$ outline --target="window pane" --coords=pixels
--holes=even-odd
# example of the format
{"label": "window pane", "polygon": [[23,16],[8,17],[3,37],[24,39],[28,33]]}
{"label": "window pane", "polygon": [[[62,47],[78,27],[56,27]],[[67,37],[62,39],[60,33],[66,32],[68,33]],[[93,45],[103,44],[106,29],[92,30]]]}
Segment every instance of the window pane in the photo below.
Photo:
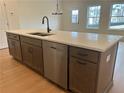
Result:
{"label": "window pane", "polygon": [[78,20],[79,12],[78,10],[72,10],[72,23],[78,23],[79,19]]}
{"label": "window pane", "polygon": [[115,4],[112,6],[112,10],[110,11],[112,11],[111,15],[110,24],[110,28],[119,29],[124,28],[124,4]]}
{"label": "window pane", "polygon": [[88,13],[89,13],[88,17],[99,17],[100,16],[100,12],[101,6],[96,6],[92,7],[89,7],[89,9]]}
{"label": "window pane", "polygon": [[124,21],[124,17],[111,17],[111,24],[115,23],[120,24],[122,24],[123,26]]}
{"label": "window pane", "polygon": [[88,27],[90,27],[97,28],[99,25],[99,18],[89,18],[88,23]]}
{"label": "window pane", "polygon": [[89,7],[88,12],[88,18],[87,27],[90,28],[98,28],[99,27],[100,15],[101,6],[91,6],[93,7]]}
{"label": "window pane", "polygon": [[112,8],[112,16],[124,16],[124,4],[114,4]]}

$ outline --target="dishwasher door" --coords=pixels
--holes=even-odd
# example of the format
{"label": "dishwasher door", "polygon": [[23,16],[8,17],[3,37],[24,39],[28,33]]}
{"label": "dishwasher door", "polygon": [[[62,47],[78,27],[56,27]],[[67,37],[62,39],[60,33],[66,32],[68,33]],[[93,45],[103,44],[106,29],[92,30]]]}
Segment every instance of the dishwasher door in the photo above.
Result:
{"label": "dishwasher door", "polygon": [[67,60],[67,46],[62,44],[54,43],[53,42],[43,41],[43,50],[44,66],[44,74],[46,78],[52,81],[62,87],[66,89],[67,89],[67,63],[68,65]]}

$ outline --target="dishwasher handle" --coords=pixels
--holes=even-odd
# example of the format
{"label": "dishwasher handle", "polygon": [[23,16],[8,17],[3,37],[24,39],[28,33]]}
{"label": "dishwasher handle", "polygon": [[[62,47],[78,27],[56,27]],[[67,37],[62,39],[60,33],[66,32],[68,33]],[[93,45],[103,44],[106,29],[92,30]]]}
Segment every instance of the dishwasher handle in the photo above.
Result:
{"label": "dishwasher handle", "polygon": [[54,47],[49,47],[56,50],[58,48]]}
{"label": "dishwasher handle", "polygon": [[80,60],[76,60],[76,62],[82,65],[87,65],[87,63],[79,61]]}

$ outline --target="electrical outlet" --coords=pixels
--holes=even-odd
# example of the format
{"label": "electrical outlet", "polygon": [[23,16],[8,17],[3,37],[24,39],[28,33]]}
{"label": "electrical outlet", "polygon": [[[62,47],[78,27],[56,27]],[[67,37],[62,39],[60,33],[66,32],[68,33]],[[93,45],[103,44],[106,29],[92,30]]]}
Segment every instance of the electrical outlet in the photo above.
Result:
{"label": "electrical outlet", "polygon": [[110,62],[111,56],[111,55],[110,53],[107,57],[106,61],[107,63]]}

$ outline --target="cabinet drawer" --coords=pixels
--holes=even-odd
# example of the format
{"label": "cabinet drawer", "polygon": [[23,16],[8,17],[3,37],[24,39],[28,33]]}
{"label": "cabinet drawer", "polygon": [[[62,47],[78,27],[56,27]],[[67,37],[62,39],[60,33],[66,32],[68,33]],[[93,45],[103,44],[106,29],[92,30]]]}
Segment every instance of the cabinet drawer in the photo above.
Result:
{"label": "cabinet drawer", "polygon": [[7,32],[7,37],[12,39],[19,40],[19,35],[8,33]]}
{"label": "cabinet drawer", "polygon": [[74,47],[70,47],[69,52],[70,50],[70,56],[71,56],[81,59],[87,60],[92,62],[97,63],[99,58],[99,52],[94,51],[85,49],[78,48]]}
{"label": "cabinet drawer", "polygon": [[77,58],[70,57],[70,63],[75,63],[79,64],[83,66],[83,68],[87,69],[91,69],[95,71],[96,71],[97,67],[97,64],[92,63],[82,60],[81,60]]}
{"label": "cabinet drawer", "polygon": [[34,45],[41,47],[42,47],[42,43],[41,40],[35,39],[36,38],[31,38],[23,36],[19,37],[21,38],[21,42],[23,42]]}

